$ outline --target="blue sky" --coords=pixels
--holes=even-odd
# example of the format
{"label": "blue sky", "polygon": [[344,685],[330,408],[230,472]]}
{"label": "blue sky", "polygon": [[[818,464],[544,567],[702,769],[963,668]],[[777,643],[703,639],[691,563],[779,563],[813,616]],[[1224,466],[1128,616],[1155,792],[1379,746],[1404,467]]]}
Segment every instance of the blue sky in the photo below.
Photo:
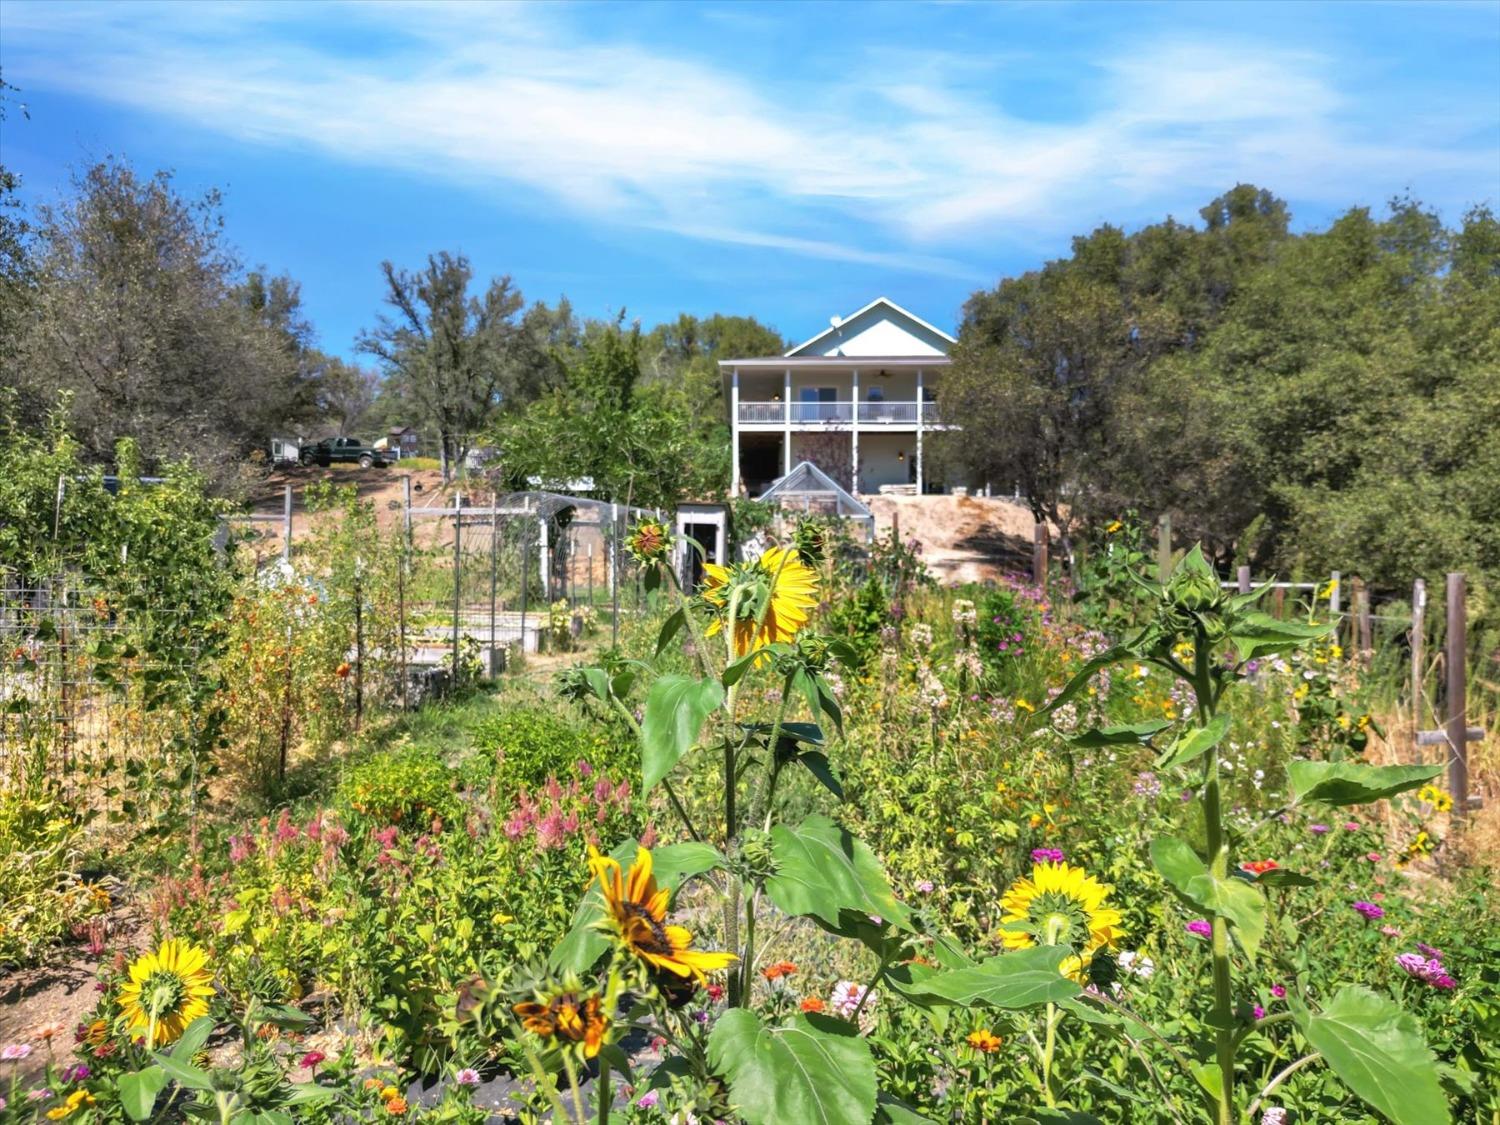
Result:
{"label": "blue sky", "polygon": [[415,266],[437,248],[465,251],[482,275],[510,273],[529,299],[569,297],[584,316],[626,311],[649,325],[680,312],[753,314],[797,341],[882,293],[949,329],[969,292],[1066,252],[1069,238],[1108,220],[1131,228],[1173,213],[1183,220],[1234,182],[1252,181],[1288,199],[1299,228],[1320,226],[1349,205],[1376,205],[1408,189],[1454,222],[1471,203],[1500,204],[1500,3],[1162,4],[1053,3],[723,4],[84,4],[4,0],[0,5],[0,66],[31,112],[0,125],[0,159],[23,176],[28,199],[56,199],[74,168],[113,153],[146,170],[172,168],[183,191],[224,188],[228,234],[246,262],[296,276],[324,347],[344,355],[380,307],[380,260]]}

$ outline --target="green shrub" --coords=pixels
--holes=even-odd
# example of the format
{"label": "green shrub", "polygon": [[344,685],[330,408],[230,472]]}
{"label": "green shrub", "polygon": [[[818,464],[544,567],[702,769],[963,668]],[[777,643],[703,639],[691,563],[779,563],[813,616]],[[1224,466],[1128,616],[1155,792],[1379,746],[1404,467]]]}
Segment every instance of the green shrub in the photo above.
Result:
{"label": "green shrub", "polygon": [[565,778],[574,774],[578,762],[586,761],[595,768],[621,776],[634,770],[630,756],[618,749],[614,741],[597,730],[585,731],[558,714],[541,708],[521,708],[503,713],[482,723],[474,733],[474,746],[493,759],[497,791],[504,795],[541,787],[549,777]]}
{"label": "green shrub", "polygon": [[985,592],[977,607],[976,640],[980,654],[987,667],[994,671],[1005,668],[1025,652],[1028,645],[1028,614],[1017,602],[1014,594],[1006,588],[995,588]]}
{"label": "green shrub", "polygon": [[372,757],[351,770],[340,787],[340,801],[360,816],[377,825],[395,825],[413,829],[425,827],[435,816],[449,821],[461,810],[455,788],[455,773],[434,750],[424,747],[406,747],[391,753]]}

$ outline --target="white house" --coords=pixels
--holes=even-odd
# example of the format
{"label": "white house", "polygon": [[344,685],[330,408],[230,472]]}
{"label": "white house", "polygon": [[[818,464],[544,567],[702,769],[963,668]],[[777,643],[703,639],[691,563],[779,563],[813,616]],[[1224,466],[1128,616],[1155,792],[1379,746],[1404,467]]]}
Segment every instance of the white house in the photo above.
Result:
{"label": "white house", "polygon": [[856,494],[890,491],[940,492],[945,485],[924,471],[924,438],[944,426],[938,412],[937,400],[953,337],[882,296],[847,317],[832,317],[829,328],[780,357],[732,359],[719,363],[730,407],[733,446],[731,490],[754,497],[803,460],[811,461]]}

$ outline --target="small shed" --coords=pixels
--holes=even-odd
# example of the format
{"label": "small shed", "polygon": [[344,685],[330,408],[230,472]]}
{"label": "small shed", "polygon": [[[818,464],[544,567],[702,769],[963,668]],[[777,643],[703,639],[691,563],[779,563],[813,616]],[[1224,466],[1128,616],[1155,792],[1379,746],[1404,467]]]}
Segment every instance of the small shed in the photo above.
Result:
{"label": "small shed", "polygon": [[420,437],[416,430],[409,426],[398,426],[389,428],[386,438],[387,446],[394,456],[398,458],[410,457],[419,455],[420,447]]}
{"label": "small shed", "polygon": [[[727,538],[728,514],[726,505],[709,503],[684,503],[678,507],[675,519],[675,528],[677,539],[675,564],[684,589],[691,590],[700,586],[703,577],[702,564],[708,562],[723,565],[727,560]],[[693,539],[702,549],[701,555],[684,541],[684,536]]]}

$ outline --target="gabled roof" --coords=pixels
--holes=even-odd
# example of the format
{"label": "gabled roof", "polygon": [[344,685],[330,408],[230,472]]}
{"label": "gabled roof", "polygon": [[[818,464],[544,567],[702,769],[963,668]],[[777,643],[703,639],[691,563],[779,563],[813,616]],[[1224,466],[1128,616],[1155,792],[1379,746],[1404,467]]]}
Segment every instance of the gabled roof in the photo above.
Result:
{"label": "gabled roof", "polygon": [[830,504],[839,516],[874,520],[871,510],[839,485],[825,472],[809,461],[802,461],[788,473],[771,484],[756,500],[761,502],[776,501],[785,506],[795,508],[797,498],[816,499],[822,504]]}
{"label": "gabled roof", "polygon": [[952,344],[957,341],[950,335],[895,303],[882,295],[847,317],[840,318],[827,329],[785,353],[786,358],[811,354],[825,354],[829,344],[852,331],[855,335],[870,324],[880,320],[887,320],[899,327],[904,327],[901,322],[906,322],[908,334],[920,340],[922,336],[935,337],[941,344],[927,341],[928,346],[933,347],[938,354],[946,353],[946,348],[942,344]]}

